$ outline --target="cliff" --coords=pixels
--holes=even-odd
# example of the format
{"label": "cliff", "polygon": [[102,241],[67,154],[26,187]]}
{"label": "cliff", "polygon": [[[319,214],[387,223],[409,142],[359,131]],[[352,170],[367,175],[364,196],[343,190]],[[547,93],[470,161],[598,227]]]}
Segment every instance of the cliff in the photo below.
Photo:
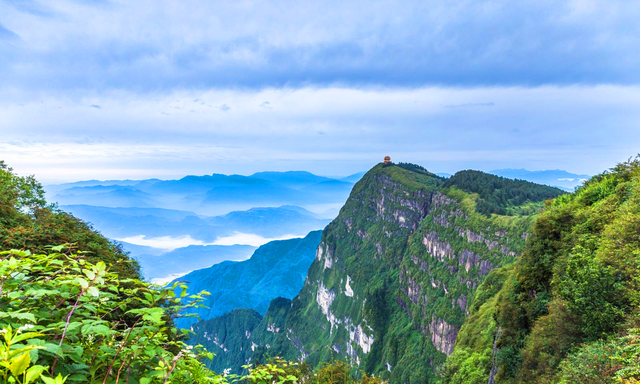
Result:
{"label": "cliff", "polygon": [[[393,383],[422,383],[431,381],[454,348],[456,338],[467,315],[475,292],[492,270],[513,263],[522,251],[532,219],[522,207],[540,207],[542,199],[535,196],[559,195],[562,191],[525,182],[509,180],[481,173],[463,175],[464,184],[449,182],[417,166],[406,164],[379,165],[373,168],[356,184],[340,214],[325,230],[301,292],[289,304],[281,303],[268,311],[249,339],[254,350],[250,362],[260,361],[269,356],[279,355],[291,359],[304,359],[313,365],[336,358],[348,360],[367,372],[379,375]],[[490,181],[501,188],[508,199],[503,203],[492,195],[469,191],[468,185],[476,176],[481,184]],[[477,212],[477,204],[488,206],[504,204],[511,216]],[[516,194],[544,191],[530,194],[533,198],[516,199]],[[489,185],[489,192],[498,189]],[[227,346],[229,354],[236,351]]]}

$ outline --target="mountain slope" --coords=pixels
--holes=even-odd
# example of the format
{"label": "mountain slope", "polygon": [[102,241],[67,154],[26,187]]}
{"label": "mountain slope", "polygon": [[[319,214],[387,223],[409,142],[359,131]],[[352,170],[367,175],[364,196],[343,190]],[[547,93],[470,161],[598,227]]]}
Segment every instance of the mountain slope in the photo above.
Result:
{"label": "mountain slope", "polygon": [[[494,285],[481,288],[484,294],[475,299],[475,309],[457,340],[456,351],[448,363],[446,379],[448,383],[467,383],[464,378],[471,375],[493,383],[633,383],[640,379],[639,309],[640,297],[640,240],[640,161],[636,159],[619,165],[609,172],[593,177],[573,194],[561,196],[548,205],[536,220],[522,257],[511,270],[495,271]],[[481,338],[472,329],[485,329]]]}
{"label": "mountain slope", "polygon": [[[289,305],[281,303],[268,311],[249,337],[254,346],[253,363],[267,356],[282,355],[291,359],[303,358],[313,365],[335,358],[347,359],[369,373],[376,373],[392,383],[424,383],[434,379],[437,371],[451,353],[458,332],[463,323],[475,291],[492,269],[513,263],[524,246],[527,231],[532,219],[516,209],[513,216],[478,213],[476,207],[487,202],[477,193],[466,192],[463,184],[450,183],[418,166],[407,164],[380,165],[368,172],[355,186],[347,202],[336,219],[326,228],[302,290]],[[523,183],[474,172],[479,183],[487,179],[500,183],[506,191],[519,190]],[[531,200],[511,202],[513,208],[540,203],[541,196],[534,193]],[[227,344],[228,355],[238,350],[235,345]],[[532,191],[547,187],[532,185]],[[561,190],[554,190],[554,195],[562,194]]]}
{"label": "mountain slope", "polygon": [[[188,282],[189,292],[194,293],[206,290],[212,294],[206,298],[204,303],[208,308],[200,308],[194,309],[201,319],[206,320],[221,315],[238,308],[249,308],[254,309],[260,313],[265,313],[271,300],[279,296],[291,298],[298,293],[305,279],[309,266],[312,261],[321,236],[322,231],[315,231],[308,234],[305,238],[284,240],[270,242],[258,248],[254,253],[251,258],[242,262],[224,262],[205,269],[194,271],[184,276],[179,280]],[[190,326],[194,319],[185,318],[176,320],[177,325],[184,328]]]}

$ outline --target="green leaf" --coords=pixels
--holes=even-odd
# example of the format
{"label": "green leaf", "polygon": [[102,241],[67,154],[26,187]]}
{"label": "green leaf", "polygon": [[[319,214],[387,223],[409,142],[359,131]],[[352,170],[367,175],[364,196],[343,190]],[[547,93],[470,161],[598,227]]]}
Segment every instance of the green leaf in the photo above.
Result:
{"label": "green leaf", "polygon": [[86,275],[89,280],[91,280],[95,279],[95,274],[92,270],[86,269],[83,271],[85,275]]}
{"label": "green leaf", "polygon": [[94,297],[98,297],[99,295],[99,291],[96,287],[92,286],[88,288],[87,291],[88,294]]}
{"label": "green leaf", "polygon": [[37,379],[42,373],[46,368],[46,367],[40,365],[36,365],[31,367],[26,371],[26,379],[25,384],[27,384]]}
{"label": "green leaf", "polygon": [[10,365],[10,370],[14,376],[18,376],[22,374],[28,367],[31,361],[29,353],[28,352],[20,355],[14,359],[12,361]]}
{"label": "green leaf", "polygon": [[89,285],[89,283],[83,278],[77,278],[77,281],[82,288],[86,290]]}
{"label": "green leaf", "polygon": [[8,315],[14,319],[27,320],[35,324],[36,320],[34,315],[30,313],[14,312],[9,312]]}

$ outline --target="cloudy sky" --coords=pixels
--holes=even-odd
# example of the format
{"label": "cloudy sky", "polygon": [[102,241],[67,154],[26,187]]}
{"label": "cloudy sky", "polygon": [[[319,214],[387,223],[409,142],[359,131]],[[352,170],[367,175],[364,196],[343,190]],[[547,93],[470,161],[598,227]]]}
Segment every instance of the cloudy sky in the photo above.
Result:
{"label": "cloudy sky", "polygon": [[563,169],[577,173],[595,174],[640,151],[640,2],[624,0],[443,1],[311,1],[73,0],[0,0],[0,157],[22,174],[35,174],[42,182],[123,178],[174,178],[189,174],[232,173],[248,174],[263,170],[307,170],[324,175],[344,175],[368,169],[387,154],[397,161],[417,162],[438,173],[468,168],[487,170],[498,168]]}

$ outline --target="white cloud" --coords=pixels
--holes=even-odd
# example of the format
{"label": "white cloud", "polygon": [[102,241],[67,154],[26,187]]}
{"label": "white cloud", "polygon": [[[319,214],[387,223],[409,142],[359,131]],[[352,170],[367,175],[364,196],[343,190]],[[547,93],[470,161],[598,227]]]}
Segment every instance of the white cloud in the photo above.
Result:
{"label": "white cloud", "polygon": [[144,235],[139,235],[116,239],[116,240],[136,245],[145,246],[171,251],[175,249],[195,245],[205,246],[210,245],[223,245],[227,246],[234,245],[249,245],[257,247],[272,241],[303,237],[305,235],[286,235],[275,238],[265,238],[258,235],[238,232],[235,232],[232,236],[217,238],[215,241],[208,243],[201,240],[195,239],[188,235],[176,237],[169,236],[155,237],[148,237]]}
{"label": "white cloud", "polygon": [[305,236],[295,235],[286,235],[276,238],[265,238],[254,234],[250,234],[237,232],[230,236],[216,239],[211,245],[233,245],[238,244],[256,246],[260,246],[265,244],[271,241],[291,239],[292,238],[299,238]]}
{"label": "white cloud", "polygon": [[[547,169],[566,168],[576,173],[595,174],[636,153],[640,143],[640,86],[549,87],[533,88],[353,88],[349,87],[246,90],[173,91],[168,94],[140,95],[124,91],[89,94],[80,93],[62,98],[43,95],[35,100],[20,91],[0,92],[0,157],[22,174],[34,174],[43,182],[71,181],[80,179],[175,178],[188,174],[235,173],[249,174],[257,171],[303,169],[321,174],[344,175],[368,169],[387,153],[399,161],[417,162],[435,171],[452,172],[464,168],[486,169],[511,168]],[[494,103],[492,107],[448,108],[453,105],[475,105],[488,102]],[[224,103],[233,106],[228,112],[215,107]],[[272,111],[259,106],[267,99]],[[86,108],[92,104],[100,105],[102,109]]]}
{"label": "white cloud", "polygon": [[177,237],[168,236],[156,237],[147,237],[144,235],[139,235],[116,239],[116,240],[136,245],[145,246],[161,249],[168,251],[192,245],[206,245],[203,241],[194,239],[189,235]]}
{"label": "white cloud", "polygon": [[150,280],[151,283],[156,284],[163,286],[180,277],[184,276],[193,271],[186,271],[188,272],[171,274],[169,275],[164,277],[154,278]]}

